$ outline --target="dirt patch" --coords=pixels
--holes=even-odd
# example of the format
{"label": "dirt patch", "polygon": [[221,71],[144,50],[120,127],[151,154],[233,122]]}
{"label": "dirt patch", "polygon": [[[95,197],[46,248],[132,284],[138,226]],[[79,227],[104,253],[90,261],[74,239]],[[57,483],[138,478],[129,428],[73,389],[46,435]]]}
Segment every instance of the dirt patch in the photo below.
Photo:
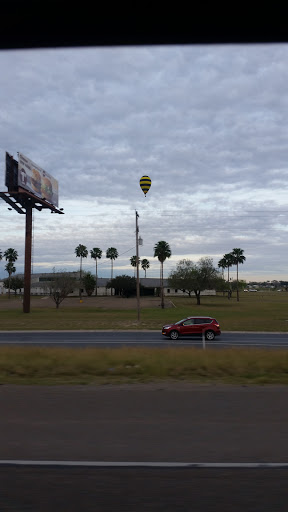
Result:
{"label": "dirt patch", "polygon": [[[137,309],[137,298],[124,298],[112,296],[98,297],[83,297],[81,304],[85,308],[89,307],[107,309]],[[11,297],[10,300],[5,297],[0,297],[0,310],[15,309],[22,309],[23,306],[22,297]],[[55,308],[55,302],[49,297],[31,297],[30,308]],[[161,302],[159,297],[140,297],[140,308],[161,308]],[[72,297],[66,299],[61,303],[60,308],[75,308],[79,309],[79,305],[80,301],[79,298]],[[174,307],[171,301],[167,299],[165,302],[165,309],[168,308]]]}

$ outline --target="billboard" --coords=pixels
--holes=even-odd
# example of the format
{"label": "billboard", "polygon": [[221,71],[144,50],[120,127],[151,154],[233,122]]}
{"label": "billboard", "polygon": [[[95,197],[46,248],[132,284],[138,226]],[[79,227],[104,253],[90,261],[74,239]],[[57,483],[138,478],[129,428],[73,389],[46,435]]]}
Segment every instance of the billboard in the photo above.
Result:
{"label": "billboard", "polygon": [[9,192],[13,192],[18,191],[18,163],[17,161],[13,159],[13,157],[6,152],[6,169],[5,180],[5,184],[7,187]]}
{"label": "billboard", "polygon": [[21,153],[19,153],[18,170],[18,186],[23,188],[31,192],[38,197],[46,200],[55,206],[58,207],[58,181],[52,176]]}

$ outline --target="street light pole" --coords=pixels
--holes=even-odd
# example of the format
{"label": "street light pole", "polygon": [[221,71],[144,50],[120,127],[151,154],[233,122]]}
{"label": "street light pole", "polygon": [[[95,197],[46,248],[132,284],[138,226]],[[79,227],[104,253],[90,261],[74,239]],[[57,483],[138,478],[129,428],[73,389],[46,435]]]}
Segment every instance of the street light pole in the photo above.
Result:
{"label": "street light pole", "polygon": [[138,218],[139,216],[137,210],[136,212],[136,272],[137,270],[136,277],[136,283],[137,303],[137,317],[138,323],[140,320],[140,292],[139,273],[139,240],[138,235],[139,231],[138,222]]}

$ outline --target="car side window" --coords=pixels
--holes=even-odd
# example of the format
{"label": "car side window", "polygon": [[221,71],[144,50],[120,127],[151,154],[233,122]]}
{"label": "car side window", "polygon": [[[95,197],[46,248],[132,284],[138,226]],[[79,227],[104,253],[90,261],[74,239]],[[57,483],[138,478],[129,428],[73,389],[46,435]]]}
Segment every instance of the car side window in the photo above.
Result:
{"label": "car side window", "polygon": [[195,323],[200,324],[205,324],[210,323],[210,319],[206,318],[197,318],[196,320],[195,318]]}
{"label": "car side window", "polygon": [[189,319],[190,320],[186,320],[184,323],[183,321],[183,325],[186,325],[184,326],[189,325],[193,325],[194,323],[194,319]]}

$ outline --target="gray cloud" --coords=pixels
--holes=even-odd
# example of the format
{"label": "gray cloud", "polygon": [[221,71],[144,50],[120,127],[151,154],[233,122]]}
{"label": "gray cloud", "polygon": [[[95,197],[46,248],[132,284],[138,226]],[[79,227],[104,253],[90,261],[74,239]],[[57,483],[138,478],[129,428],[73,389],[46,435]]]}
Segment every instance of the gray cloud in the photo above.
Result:
{"label": "gray cloud", "polygon": [[[133,273],[128,260],[135,252],[135,209],[139,210],[141,233],[144,239],[143,256],[154,261],[149,272],[158,276],[159,264],[153,257],[153,246],[162,238],[170,243],[173,255],[166,265],[167,273],[181,256],[197,259],[203,255],[213,256],[215,264],[227,252],[238,246],[244,249],[247,259],[241,271],[249,279],[271,275],[286,278],[287,165],[288,45],[247,45],[120,48],[91,48],[59,50],[1,51],[0,56],[0,138],[2,191],[4,187],[5,150],[17,156],[17,150],[24,153],[59,180],[60,202],[67,214],[57,219],[46,212],[35,213],[33,266],[42,270],[53,267],[55,263],[77,269],[79,264],[74,255],[74,248],[80,243],[105,250],[110,246],[117,247],[121,255],[117,261],[118,270]],[[18,266],[23,266],[24,240],[23,221],[16,212],[7,212],[7,206],[3,201],[0,207],[2,219],[0,246],[2,250],[11,246],[17,248],[20,256]],[[139,178],[146,173],[152,178],[152,187],[145,199],[139,187]],[[109,262],[101,262],[104,275],[108,274]],[[85,265],[93,267],[92,259]]]}

